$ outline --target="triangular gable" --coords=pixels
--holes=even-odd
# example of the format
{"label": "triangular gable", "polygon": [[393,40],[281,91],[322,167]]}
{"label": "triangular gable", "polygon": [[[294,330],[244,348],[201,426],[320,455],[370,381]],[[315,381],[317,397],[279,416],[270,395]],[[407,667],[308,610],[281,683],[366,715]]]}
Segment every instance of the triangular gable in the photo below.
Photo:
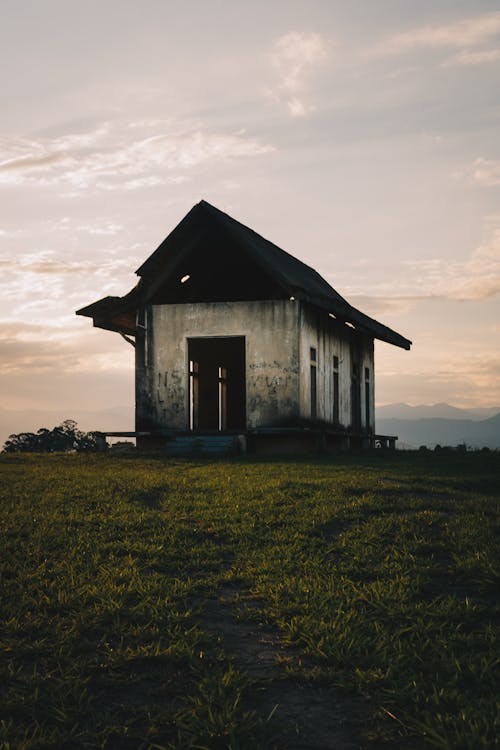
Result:
{"label": "triangular gable", "polygon": [[[353,307],[340,295],[313,269],[204,200],[195,205],[136,272],[141,277],[138,285],[124,298],[106,298],[79,310],[77,314],[92,317],[96,326],[130,333],[130,316],[137,307],[150,303],[159,304],[240,299],[270,299],[294,297],[326,311],[343,322],[355,327],[362,333],[405,349],[410,349],[411,341]],[[182,280],[190,277],[184,287]]]}
{"label": "triangular gable", "polygon": [[179,270],[182,260],[192,247],[210,232],[230,241],[235,249],[253,259],[261,269],[263,274],[272,276],[289,296],[301,291],[312,296],[322,296],[329,299],[335,299],[338,305],[348,304],[316,271],[263,237],[202,199],[191,210],[136,272],[143,279],[152,278],[160,274],[164,281],[175,270]]}
{"label": "triangular gable", "polygon": [[[155,252],[136,272],[142,277],[139,286],[144,303],[162,304],[192,302],[249,300],[284,298],[290,297],[289,285],[276,274],[269,263],[264,263],[241,237],[235,237],[230,227],[217,216],[218,212],[203,201],[196,206],[164,241]],[[187,280],[184,284],[181,279]]]}

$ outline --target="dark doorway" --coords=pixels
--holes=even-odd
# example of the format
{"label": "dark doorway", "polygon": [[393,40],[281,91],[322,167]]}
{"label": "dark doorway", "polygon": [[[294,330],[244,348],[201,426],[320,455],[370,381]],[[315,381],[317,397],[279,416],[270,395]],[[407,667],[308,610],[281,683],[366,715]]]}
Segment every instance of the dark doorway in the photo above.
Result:
{"label": "dark doorway", "polygon": [[191,430],[210,431],[240,430],[246,428],[245,337],[208,337],[188,339],[189,376],[189,426]]}

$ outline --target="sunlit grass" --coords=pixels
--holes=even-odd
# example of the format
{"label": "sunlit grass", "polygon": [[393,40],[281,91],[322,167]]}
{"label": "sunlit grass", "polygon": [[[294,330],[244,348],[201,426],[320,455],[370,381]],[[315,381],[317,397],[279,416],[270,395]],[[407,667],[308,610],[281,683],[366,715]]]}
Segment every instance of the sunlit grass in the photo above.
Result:
{"label": "sunlit grass", "polygon": [[253,597],[256,605],[242,616],[259,617],[278,627],[284,641],[294,644],[305,656],[302,666],[288,666],[289,677],[339,686],[340,695],[360,695],[369,707],[362,729],[365,746],[459,748],[492,748],[496,740],[495,671],[498,667],[495,624],[498,617],[495,595],[498,585],[499,454],[432,455],[379,453],[333,460],[198,462],[94,455],[4,456],[0,458],[2,698],[0,748],[269,748],[265,724],[251,709],[252,680],[235,667],[217,639],[203,627],[203,599],[228,583]]}

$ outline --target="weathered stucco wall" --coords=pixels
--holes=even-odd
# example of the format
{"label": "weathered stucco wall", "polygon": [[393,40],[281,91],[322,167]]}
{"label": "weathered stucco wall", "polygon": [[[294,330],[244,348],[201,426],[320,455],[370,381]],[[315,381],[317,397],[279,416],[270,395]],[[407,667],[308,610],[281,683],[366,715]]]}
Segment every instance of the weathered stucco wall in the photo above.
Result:
{"label": "weathered stucco wall", "polygon": [[[374,387],[374,341],[307,304],[289,300],[266,301],[154,305],[142,317],[145,327],[137,337],[136,358],[136,429],[145,431],[161,429],[189,430],[189,401],[188,340],[192,338],[245,336],[246,378],[246,428],[295,425],[310,421],[375,432]],[[357,363],[359,401],[359,427],[353,424],[352,401],[353,368]],[[316,368],[316,416],[311,411],[311,363]],[[336,409],[334,395],[334,356],[338,364],[338,405]],[[316,350],[316,360],[311,362],[311,348]]]}
{"label": "weathered stucco wall", "polygon": [[299,303],[287,300],[266,301],[154,305],[145,317],[147,330],[137,337],[136,356],[136,430],[168,429],[185,430],[189,429],[189,399],[188,338],[245,336],[246,374],[246,411],[248,428],[279,425],[296,420],[299,415],[299,343],[298,325]]}
{"label": "weathered stucco wall", "polygon": [[[302,303],[299,325],[300,379],[300,414],[303,419],[312,418],[311,399],[311,365],[316,367],[316,417],[318,421],[330,423],[334,421],[334,356],[338,358],[338,378],[339,390],[338,421],[340,426],[347,428],[352,426],[352,409],[351,402],[353,365],[357,361],[359,377],[360,405],[360,425],[362,430],[374,431],[375,420],[374,401],[374,354],[373,339],[363,336],[344,324],[330,317],[325,313]],[[368,409],[369,415],[369,423],[367,428],[366,409],[366,385],[367,381],[369,397]],[[311,348],[316,349],[316,362],[311,361]]]}

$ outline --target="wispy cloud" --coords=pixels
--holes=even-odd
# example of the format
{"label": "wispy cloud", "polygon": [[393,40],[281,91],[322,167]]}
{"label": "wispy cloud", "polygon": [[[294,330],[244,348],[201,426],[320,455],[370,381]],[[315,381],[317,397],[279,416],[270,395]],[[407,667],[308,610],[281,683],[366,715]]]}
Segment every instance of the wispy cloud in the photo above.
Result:
{"label": "wispy cloud", "polygon": [[130,352],[117,337],[96,337],[94,331],[85,331],[75,332],[74,327],[29,324],[17,320],[12,322],[0,322],[0,374],[31,372],[35,373],[50,372],[66,373],[77,371],[85,371],[92,367],[98,370],[121,368],[130,358]]}
{"label": "wispy cloud", "polygon": [[500,160],[486,159],[482,157],[478,157],[469,167],[456,171],[453,175],[455,178],[464,179],[479,186],[486,187],[492,187],[500,185]]}
{"label": "wispy cloud", "polygon": [[430,295],[404,295],[392,296],[380,294],[376,295],[354,293],[349,295],[348,299],[350,303],[367,314],[375,318],[382,318],[389,315],[402,315],[412,310],[418,302],[430,298]]}
{"label": "wispy cloud", "polygon": [[[378,354],[379,370],[377,392],[377,402],[381,404],[402,401],[426,403],[435,403],[441,401],[465,407],[483,406],[487,404],[497,405],[500,399],[500,359],[488,352],[484,352],[477,356],[472,356],[469,348],[466,353],[456,349],[443,351],[443,346],[425,361],[418,355],[418,350],[412,352],[411,362],[407,362],[408,368],[405,372],[404,367],[392,368],[384,362],[385,352],[381,349]],[[414,399],[409,398],[409,394],[415,394]],[[465,341],[464,346],[468,346],[471,342]]]}
{"label": "wispy cloud", "polygon": [[394,313],[401,314],[409,312],[422,300],[460,301],[479,301],[493,298],[500,294],[500,227],[491,229],[488,240],[479,246],[464,261],[450,261],[444,258],[416,259],[402,261],[400,275],[394,274],[390,285],[382,281],[378,284],[371,279],[369,294],[360,288],[352,288],[344,294],[351,303],[376,317]]}
{"label": "wispy cloud", "polygon": [[48,325],[42,326],[17,320],[9,322],[0,322],[0,374],[22,371],[34,367],[37,371],[56,367],[64,362],[64,367],[73,367],[77,361],[75,345],[70,342],[65,341],[64,329]]}
{"label": "wispy cloud", "polygon": [[0,163],[0,172],[16,171],[26,169],[35,170],[39,168],[43,169],[58,162],[64,161],[64,154],[55,153],[37,156],[33,153],[38,147],[39,149],[41,144],[31,143],[32,151],[23,156],[6,159]]}
{"label": "wispy cloud", "polygon": [[377,47],[378,51],[387,54],[398,54],[422,48],[454,48],[465,49],[483,44],[500,33],[500,12],[494,12],[480,15],[449,24],[423,26],[394,35],[386,39]]}
{"label": "wispy cloud", "polygon": [[121,232],[124,228],[122,224],[112,222],[111,220],[103,224],[86,224],[77,226],[77,231],[99,236],[112,236]]}
{"label": "wispy cloud", "polygon": [[415,260],[406,262],[407,266],[411,271],[416,283],[424,293],[444,299],[465,300],[485,300],[500,294],[500,229],[496,229],[488,241],[477,248],[465,262],[450,262],[443,259],[435,259],[424,261]]}
{"label": "wispy cloud", "polygon": [[9,230],[4,229],[0,229],[0,238],[10,239],[18,236],[23,233],[21,229]]}
{"label": "wispy cloud", "polygon": [[145,122],[132,128],[118,123],[106,124],[88,133],[36,140],[3,138],[0,142],[0,184],[67,188],[76,192],[92,187],[108,190],[121,189],[132,190],[185,180],[192,169],[212,163],[259,156],[274,150],[272,146],[248,135],[242,130],[235,132],[217,132],[178,126],[157,133],[158,125]]}
{"label": "wispy cloud", "polygon": [[116,275],[123,271],[130,272],[130,258],[117,258],[114,253],[111,257],[100,259],[98,263],[94,261],[62,261],[55,252],[50,250],[43,250],[38,252],[24,254],[21,258],[0,258],[0,268],[10,272],[21,274],[25,278],[27,274],[42,275],[53,275],[60,276],[90,273],[101,276],[111,276]]}
{"label": "wispy cloud", "polygon": [[316,108],[308,100],[308,84],[311,74],[318,70],[326,59],[328,46],[325,39],[321,34],[314,32],[301,32],[293,31],[279,37],[275,42],[271,54],[271,60],[279,81],[270,94],[277,100],[285,103],[289,113],[292,117],[301,117],[306,115]]}
{"label": "wispy cloud", "polygon": [[48,275],[60,275],[90,272],[93,268],[89,264],[79,263],[64,263],[54,260],[46,260],[30,261],[29,256],[24,258],[21,262],[9,259],[0,259],[0,269],[27,274],[25,273]]}
{"label": "wispy cloud", "polygon": [[442,63],[442,67],[466,66],[492,63],[500,60],[500,48],[490,49],[475,51],[465,50],[450,57]]}

